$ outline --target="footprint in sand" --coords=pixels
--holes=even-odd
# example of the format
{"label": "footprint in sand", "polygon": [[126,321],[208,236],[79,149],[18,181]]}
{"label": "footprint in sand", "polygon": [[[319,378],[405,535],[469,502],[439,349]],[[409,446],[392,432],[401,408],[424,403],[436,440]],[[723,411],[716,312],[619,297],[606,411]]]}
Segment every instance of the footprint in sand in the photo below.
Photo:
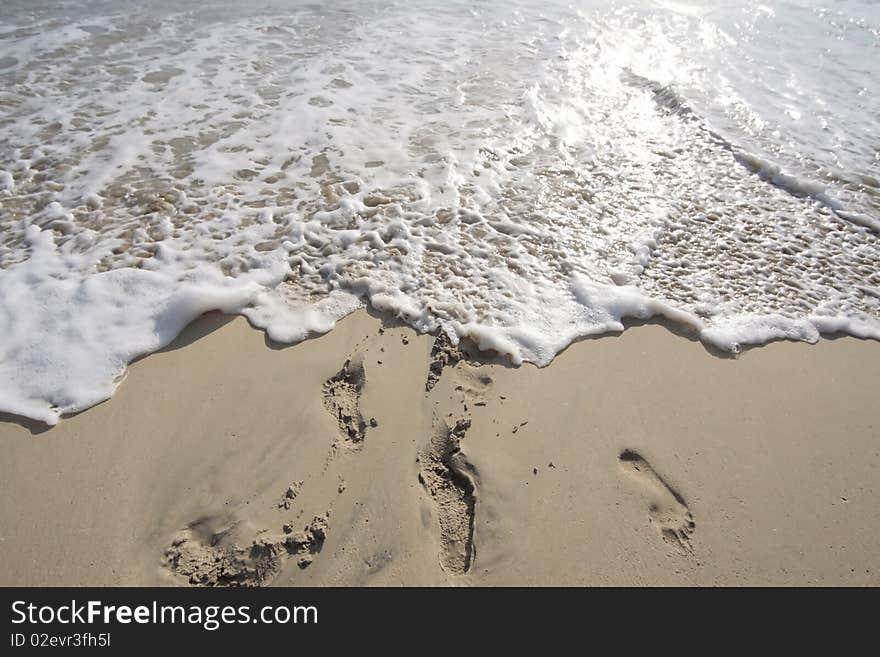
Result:
{"label": "footprint in sand", "polygon": [[366,434],[367,424],[360,411],[360,398],[366,379],[362,354],[357,354],[343,364],[342,369],[323,384],[323,396],[325,408],[337,421],[341,435],[348,446],[357,449],[362,446]]}
{"label": "footprint in sand", "polygon": [[187,580],[190,585],[209,586],[257,587],[268,584],[278,575],[287,559],[296,558],[301,569],[307,567],[322,548],[329,526],[329,511],[321,516],[315,516],[312,522],[301,531],[294,532],[286,527],[283,535],[263,536],[246,542],[247,530],[234,516],[217,516],[201,518],[191,523],[177,534],[169,548],[165,550],[162,563],[170,572]]}
{"label": "footprint in sand", "polygon": [[470,426],[470,419],[458,420],[452,428],[443,419],[435,418],[431,440],[420,455],[419,479],[435,504],[439,520],[441,544],[440,564],[445,571],[455,574],[465,574],[471,567],[475,553],[473,539],[476,498],[475,471],[460,450],[460,442]]}
{"label": "footprint in sand", "polygon": [[428,373],[425,386],[426,393],[429,393],[438,382],[445,368],[454,366],[464,357],[457,347],[453,345],[451,340],[445,332],[441,330],[436,337],[432,346],[430,356]]}
{"label": "footprint in sand", "polygon": [[478,481],[476,470],[467,460],[461,449],[461,443],[471,425],[470,406],[485,406],[485,394],[492,384],[492,378],[475,364],[468,361],[463,353],[454,345],[442,330],[434,340],[425,388],[428,397],[447,368],[454,374],[450,384],[454,391],[450,398],[452,409],[448,421],[437,415],[433,417],[431,438],[419,455],[419,480],[434,503],[439,521],[441,550],[439,558],[441,566],[447,573],[464,574],[470,570],[475,559],[474,530]]}
{"label": "footprint in sand", "polygon": [[683,554],[690,554],[694,551],[689,540],[695,528],[693,517],[681,495],[670,486],[652,467],[644,458],[634,451],[626,449],[619,456],[619,463],[622,469],[643,487],[649,502],[649,520],[658,530],[662,538]]}

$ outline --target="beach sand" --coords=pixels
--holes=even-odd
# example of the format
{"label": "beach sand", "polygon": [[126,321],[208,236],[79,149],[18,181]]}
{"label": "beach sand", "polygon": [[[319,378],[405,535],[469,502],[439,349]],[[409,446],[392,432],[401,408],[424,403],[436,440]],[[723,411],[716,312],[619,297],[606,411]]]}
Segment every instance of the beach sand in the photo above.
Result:
{"label": "beach sand", "polygon": [[776,342],[730,359],[711,354],[700,344],[656,324],[635,325],[619,335],[575,342],[544,369],[479,363],[426,335],[359,310],[327,334],[287,348],[271,345],[243,319],[211,313],[190,326],[170,347],[134,363],[112,399],[51,428],[7,416],[0,423],[0,585],[258,584],[263,585],[880,585],[880,427],[876,401],[880,383],[880,343],[847,338],[822,340],[819,344]]}

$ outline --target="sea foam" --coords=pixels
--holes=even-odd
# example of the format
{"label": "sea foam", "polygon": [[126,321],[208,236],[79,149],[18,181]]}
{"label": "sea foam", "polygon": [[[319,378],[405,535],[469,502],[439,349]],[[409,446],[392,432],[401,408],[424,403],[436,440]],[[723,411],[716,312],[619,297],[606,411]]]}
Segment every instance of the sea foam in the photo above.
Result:
{"label": "sea foam", "polygon": [[85,2],[57,7],[7,0],[0,49],[0,410],[49,422],[109,398],[131,360],[167,345],[187,323],[210,308],[243,315],[276,342],[296,342],[331,329],[340,318],[365,305],[396,316],[420,331],[443,331],[519,362],[546,365],[574,339],[623,330],[627,319],[661,318],[728,352],[781,338],[814,342],[825,332],[880,339],[880,182],[875,149],[880,111],[871,62],[880,43],[877,7],[854,0],[816,8],[790,4],[772,11],[633,2],[613,8],[557,2],[420,3],[358,2],[145,3]]}

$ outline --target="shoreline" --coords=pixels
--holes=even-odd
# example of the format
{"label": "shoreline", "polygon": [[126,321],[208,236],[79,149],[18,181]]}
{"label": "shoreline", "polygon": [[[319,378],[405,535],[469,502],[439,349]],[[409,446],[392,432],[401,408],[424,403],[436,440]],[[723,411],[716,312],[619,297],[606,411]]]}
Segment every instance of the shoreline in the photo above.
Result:
{"label": "shoreline", "polygon": [[[0,582],[6,585],[235,583],[260,585],[755,584],[880,584],[872,559],[880,550],[879,430],[870,406],[880,381],[880,346],[876,341],[824,336],[816,345],[778,341],[724,359],[657,322],[631,323],[623,333],[576,340],[544,368],[456,360],[459,352],[433,349],[433,338],[360,309],[328,333],[291,346],[274,345],[242,318],[210,313],[187,327],[171,345],[130,365],[127,378],[111,399],[42,431],[27,421],[2,417],[0,436],[6,455],[0,466],[0,489],[9,503],[0,512]],[[437,360],[446,362],[430,392],[424,386]]]}

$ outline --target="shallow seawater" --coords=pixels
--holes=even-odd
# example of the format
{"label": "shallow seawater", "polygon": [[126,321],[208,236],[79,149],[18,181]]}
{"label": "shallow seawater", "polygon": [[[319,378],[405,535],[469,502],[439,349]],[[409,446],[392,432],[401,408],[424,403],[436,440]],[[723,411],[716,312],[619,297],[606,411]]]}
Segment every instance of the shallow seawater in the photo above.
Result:
{"label": "shallow seawater", "polygon": [[292,0],[66,1],[6,0],[0,7],[0,336],[0,410],[51,421],[109,397],[131,359],[164,346],[195,316],[213,307],[244,314],[276,340],[291,342],[331,329],[335,320],[363,304],[394,313],[419,330],[443,330],[509,356],[543,365],[578,336],[620,330],[622,318],[661,315],[690,327],[706,342],[726,350],[779,338],[813,341],[830,331],[880,339],[880,5],[866,1],[705,3],[666,0],[629,2],[299,2]]}

